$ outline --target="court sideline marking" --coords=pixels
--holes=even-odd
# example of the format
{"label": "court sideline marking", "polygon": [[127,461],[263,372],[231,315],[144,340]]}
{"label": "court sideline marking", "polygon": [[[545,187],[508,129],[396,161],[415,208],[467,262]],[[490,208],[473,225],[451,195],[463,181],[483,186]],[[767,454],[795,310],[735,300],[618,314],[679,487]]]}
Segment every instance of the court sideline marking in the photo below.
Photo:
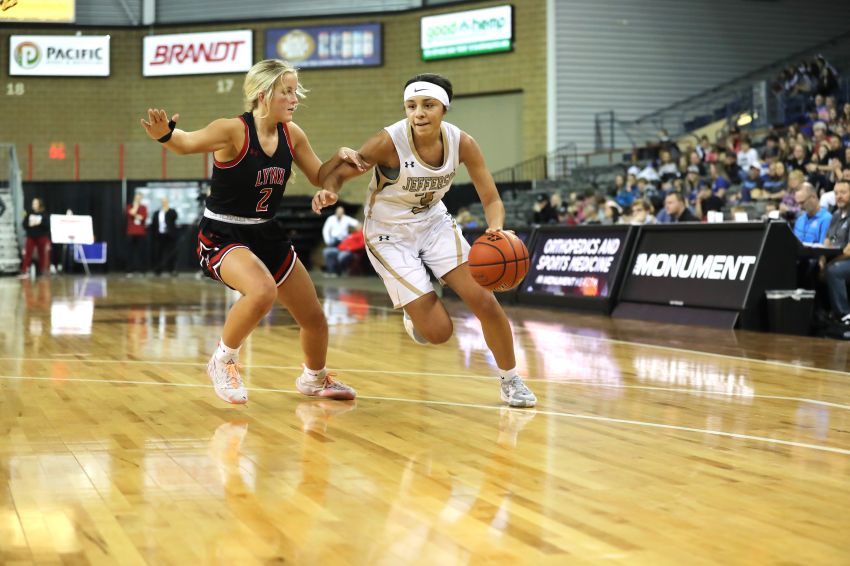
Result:
{"label": "court sideline marking", "polygon": [[[631,425],[705,434],[741,440],[747,440],[834,453],[844,455],[850,455],[850,449],[846,449],[822,445],[797,442],[766,437],[674,425],[601,416],[534,409],[536,413],[552,416],[588,420],[600,422]],[[501,410],[503,405],[495,406],[479,404],[431,400],[421,400],[392,397],[370,396],[358,396],[358,399],[412,403],[492,410]],[[134,385],[153,385],[209,389],[209,384],[172,383],[86,378],[62,378],[63,381]],[[26,376],[0,376],[0,379],[13,380],[53,381],[57,378]],[[258,391],[301,395],[299,391],[273,388],[248,388],[249,391]]]}
{"label": "court sideline marking", "polygon": [[[733,393],[669,387],[647,386],[566,381],[553,381],[542,378],[526,378],[527,382],[548,383],[562,385],[596,387],[618,389],[631,389],[705,395],[738,398],[743,396]],[[206,367],[206,362],[157,361],[153,360],[125,360],[46,358],[34,358],[0,357],[0,360],[17,361],[56,362],[54,361],[100,364],[140,364],[164,366],[172,365]],[[341,372],[402,375],[432,377],[494,380],[494,377],[469,374],[460,374],[391,370],[381,370],[350,368],[335,368]],[[746,398],[794,401],[846,410],[850,410],[850,405],[801,397],[758,394],[754,393]],[[302,366],[291,366],[250,364],[245,369],[303,370]]]}
{"label": "court sideline marking", "polygon": [[[668,346],[596,336],[591,336],[569,332],[561,332],[562,335],[571,337],[605,342],[622,345],[653,348],[662,350],[713,357],[731,360],[735,360],[810,371],[816,371],[844,375],[849,373],[845,371],[807,366],[774,360],[765,360],[740,356],[680,348]],[[374,305],[368,305],[368,309],[390,312],[396,312],[394,308]],[[522,332],[528,336],[528,330],[511,322],[511,326],[515,333]],[[465,322],[467,319],[457,316],[451,316],[452,323]],[[556,322],[540,322],[546,324],[556,325],[561,324]],[[338,299],[327,299],[327,300],[344,303]]]}
{"label": "court sideline marking", "polygon": [[[849,375],[845,371],[807,366],[774,360],[767,360],[710,352],[632,341],[596,336],[591,336],[569,332],[560,332],[565,336],[634,347],[642,347],[703,356],[761,364],[798,370],[821,372],[840,375]],[[377,305],[365,305],[370,310],[395,313],[398,309]],[[344,304],[348,304],[343,300],[320,296],[320,300]],[[521,332],[528,335],[528,330],[511,322],[514,332]],[[458,316],[451,316],[452,323],[465,322],[466,318]],[[556,322],[543,322],[540,324],[549,324],[556,325],[561,324]]]}

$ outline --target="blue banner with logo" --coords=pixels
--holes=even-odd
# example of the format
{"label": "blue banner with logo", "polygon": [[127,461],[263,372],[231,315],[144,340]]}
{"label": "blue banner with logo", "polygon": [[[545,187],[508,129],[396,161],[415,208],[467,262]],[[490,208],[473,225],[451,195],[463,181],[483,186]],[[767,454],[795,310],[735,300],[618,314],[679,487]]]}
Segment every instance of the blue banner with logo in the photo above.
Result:
{"label": "blue banner with logo", "polygon": [[381,24],[362,24],[355,25],[288,28],[271,29],[266,31],[265,57],[282,59],[290,62],[300,68],[370,66],[380,66],[382,62],[382,51]]}

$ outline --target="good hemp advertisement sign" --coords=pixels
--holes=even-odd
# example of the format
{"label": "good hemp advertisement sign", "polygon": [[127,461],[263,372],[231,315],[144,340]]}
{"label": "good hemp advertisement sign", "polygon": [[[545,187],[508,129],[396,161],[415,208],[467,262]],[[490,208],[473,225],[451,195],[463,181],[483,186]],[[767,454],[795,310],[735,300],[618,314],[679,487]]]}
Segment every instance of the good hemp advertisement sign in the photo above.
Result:
{"label": "good hemp advertisement sign", "polygon": [[479,9],[455,12],[423,17],[421,21],[421,39],[420,44],[423,61],[510,51],[513,47],[513,8],[510,4]]}

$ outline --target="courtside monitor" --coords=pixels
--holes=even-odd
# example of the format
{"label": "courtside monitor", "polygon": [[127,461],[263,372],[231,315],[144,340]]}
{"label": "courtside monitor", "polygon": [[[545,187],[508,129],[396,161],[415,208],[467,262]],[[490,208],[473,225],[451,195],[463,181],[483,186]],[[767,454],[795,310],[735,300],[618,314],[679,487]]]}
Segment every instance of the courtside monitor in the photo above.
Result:
{"label": "courtside monitor", "polygon": [[796,259],[799,242],[785,221],[776,222],[724,223],[713,224],[691,223],[662,224],[642,227],[629,259],[614,316],[618,317],[733,328],[764,329],[766,325],[766,291],[796,288]]}
{"label": "courtside monitor", "polygon": [[502,5],[480,9],[446,13],[421,18],[421,54],[424,61],[512,51],[513,47],[513,5]]}
{"label": "courtside monitor", "polygon": [[525,280],[519,287],[518,298],[519,303],[552,305],[609,312],[619,287],[628,250],[637,228],[629,226],[592,226],[543,226],[537,229],[529,249],[530,257],[530,268]]}

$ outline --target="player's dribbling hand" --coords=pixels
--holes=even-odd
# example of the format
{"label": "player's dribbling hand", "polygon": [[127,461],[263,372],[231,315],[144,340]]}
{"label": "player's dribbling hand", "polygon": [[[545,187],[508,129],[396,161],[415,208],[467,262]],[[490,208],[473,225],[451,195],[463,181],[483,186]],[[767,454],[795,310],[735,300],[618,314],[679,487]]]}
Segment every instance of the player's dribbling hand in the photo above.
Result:
{"label": "player's dribbling hand", "polygon": [[[146,132],[152,139],[157,140],[170,132],[169,119],[164,109],[152,109],[148,108],[148,121],[141,119],[140,121]],[[174,114],[171,119],[176,123],[179,118],[179,114]]]}
{"label": "player's dribbling hand", "polygon": [[338,152],[338,154],[341,160],[354,166],[362,173],[370,168],[372,165],[365,161],[357,151],[353,149],[345,147],[341,147]]}
{"label": "player's dribbling hand", "polygon": [[502,228],[486,228],[485,233],[505,232],[510,234],[515,235],[514,231],[512,230],[506,230]]}
{"label": "player's dribbling hand", "polygon": [[322,189],[315,194],[312,200],[312,209],[317,214],[321,214],[321,209],[325,207],[330,206],[336,203],[338,199],[338,195],[329,190]]}

